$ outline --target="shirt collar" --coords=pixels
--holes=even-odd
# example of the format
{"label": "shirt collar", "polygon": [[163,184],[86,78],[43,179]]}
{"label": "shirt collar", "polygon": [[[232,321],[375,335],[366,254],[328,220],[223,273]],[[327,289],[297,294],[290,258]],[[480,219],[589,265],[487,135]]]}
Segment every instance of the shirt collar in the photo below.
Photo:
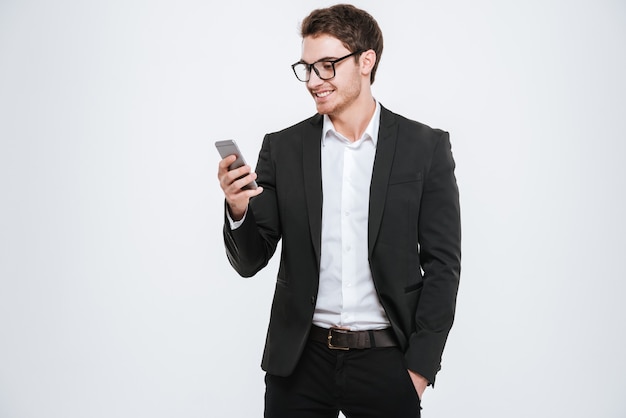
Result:
{"label": "shirt collar", "polygon": [[[381,107],[380,103],[376,101],[376,106],[375,111],[364,132],[362,137],[360,139],[370,138],[375,146],[377,145],[378,136],[379,130]],[[331,131],[339,137],[344,138],[341,134],[336,131],[332,122],[329,116],[325,114],[323,117],[322,146],[326,139],[328,133]]]}

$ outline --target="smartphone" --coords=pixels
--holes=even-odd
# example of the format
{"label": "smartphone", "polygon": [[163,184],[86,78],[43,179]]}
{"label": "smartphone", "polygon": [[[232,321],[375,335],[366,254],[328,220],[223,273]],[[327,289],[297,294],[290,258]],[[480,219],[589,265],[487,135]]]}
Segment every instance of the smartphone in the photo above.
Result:
{"label": "smartphone", "polygon": [[[237,159],[228,167],[229,171],[240,167],[246,164],[245,160],[236,143],[234,140],[223,140],[219,141],[215,141],[215,145],[222,159],[230,155],[236,155]],[[241,188],[244,189],[255,189],[258,187],[256,182],[253,181]]]}

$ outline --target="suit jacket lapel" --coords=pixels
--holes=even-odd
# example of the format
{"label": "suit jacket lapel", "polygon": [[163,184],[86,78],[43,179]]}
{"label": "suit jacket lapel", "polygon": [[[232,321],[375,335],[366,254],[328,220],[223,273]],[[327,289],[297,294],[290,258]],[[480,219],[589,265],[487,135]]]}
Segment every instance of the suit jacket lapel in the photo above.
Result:
{"label": "suit jacket lapel", "polygon": [[379,134],[370,188],[369,216],[368,225],[368,254],[371,256],[379,231],[386,199],[387,188],[397,141],[397,125],[394,115],[382,106],[381,111],[381,118],[379,128]]}
{"label": "suit jacket lapel", "polygon": [[319,266],[321,241],[322,201],[322,184],[321,161],[321,138],[323,117],[319,114],[311,118],[310,122],[312,126],[307,126],[302,135],[303,167],[304,186],[308,210],[308,215],[311,237],[316,257]]}

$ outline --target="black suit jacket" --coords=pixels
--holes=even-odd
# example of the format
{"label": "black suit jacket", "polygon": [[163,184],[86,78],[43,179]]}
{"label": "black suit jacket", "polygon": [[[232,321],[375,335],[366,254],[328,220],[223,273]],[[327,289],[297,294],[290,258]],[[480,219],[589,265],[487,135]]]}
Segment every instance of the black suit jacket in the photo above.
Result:
{"label": "black suit jacket", "polygon": [[[458,194],[448,133],[407,119],[383,108],[370,189],[368,237],[369,263],[376,289],[406,359],[407,367],[434,382],[448,334],[453,322],[460,271],[460,215]],[[322,115],[316,115],[285,130],[265,136],[256,168],[257,181],[265,191],[251,200],[245,222],[233,231],[225,221],[224,238],[229,261],[239,274],[245,277],[253,276],[268,263],[282,238],[282,252],[261,368],[271,374],[286,376],[293,371],[306,343],[316,302],[319,278],[322,209],[321,152]]]}

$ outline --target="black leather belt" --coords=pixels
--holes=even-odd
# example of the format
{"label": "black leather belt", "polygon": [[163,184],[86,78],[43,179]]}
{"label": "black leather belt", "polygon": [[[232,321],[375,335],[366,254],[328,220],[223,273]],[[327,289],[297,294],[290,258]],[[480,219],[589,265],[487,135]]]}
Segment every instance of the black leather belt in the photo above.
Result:
{"label": "black leather belt", "polygon": [[311,340],[325,343],[331,349],[345,350],[354,349],[363,349],[381,347],[393,347],[398,345],[392,330],[389,328],[381,330],[355,331],[351,331],[338,328],[333,328],[327,329],[312,325],[309,337]]}

